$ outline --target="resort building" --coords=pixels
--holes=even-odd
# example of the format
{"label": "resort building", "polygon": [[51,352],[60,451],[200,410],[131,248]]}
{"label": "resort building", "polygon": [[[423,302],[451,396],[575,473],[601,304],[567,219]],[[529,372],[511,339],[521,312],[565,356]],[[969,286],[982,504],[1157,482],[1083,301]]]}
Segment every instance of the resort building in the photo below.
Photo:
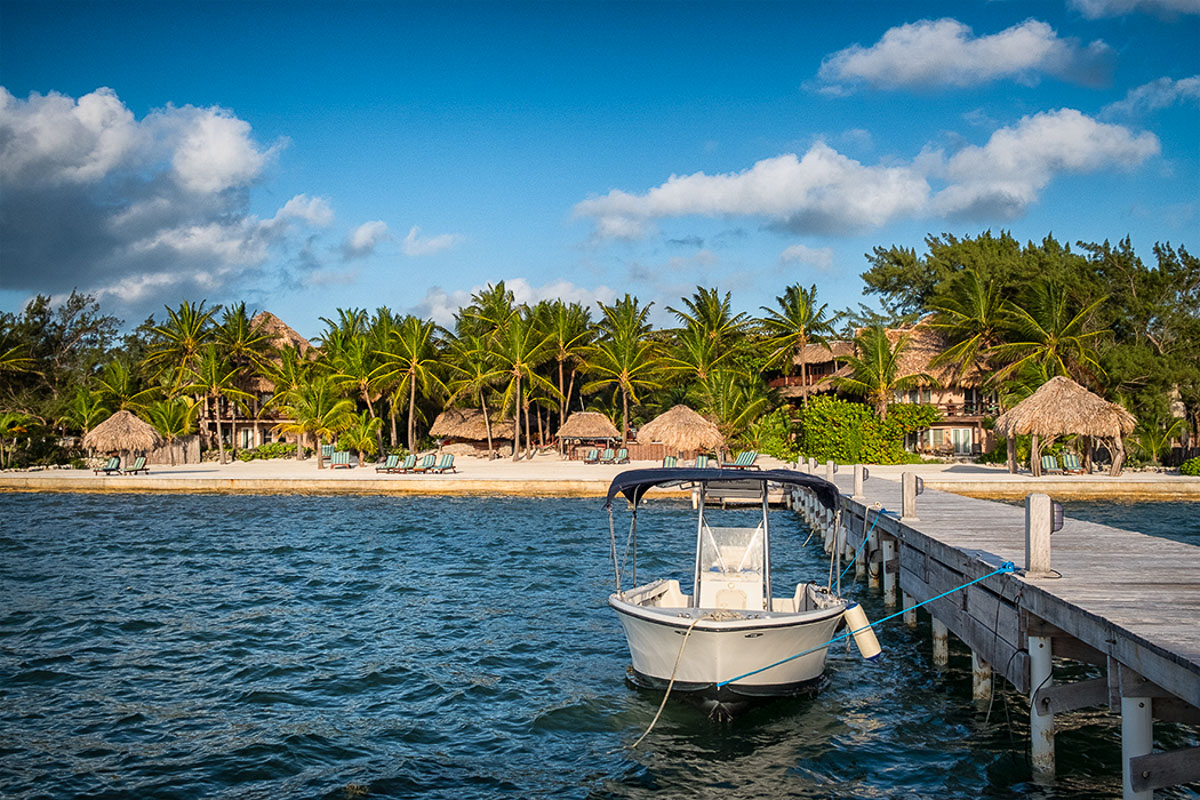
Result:
{"label": "resort building", "polygon": [[[991,451],[996,439],[984,423],[1000,413],[997,396],[983,390],[984,375],[975,369],[962,373],[950,365],[932,366],[931,362],[946,349],[947,343],[943,335],[922,320],[913,325],[886,331],[893,344],[905,335],[908,343],[900,359],[898,374],[927,374],[934,380],[922,380],[915,389],[894,395],[893,402],[933,405],[941,412],[942,420],[911,438],[906,444],[910,451],[939,456],[969,456]],[[782,396],[798,406],[804,397],[825,394],[847,395],[834,385],[834,376],[850,377],[851,371],[844,358],[854,354],[854,343],[846,340],[831,340],[828,346],[808,344],[803,353],[805,377],[800,377],[801,354],[794,356],[792,375],[779,377],[768,382]]]}

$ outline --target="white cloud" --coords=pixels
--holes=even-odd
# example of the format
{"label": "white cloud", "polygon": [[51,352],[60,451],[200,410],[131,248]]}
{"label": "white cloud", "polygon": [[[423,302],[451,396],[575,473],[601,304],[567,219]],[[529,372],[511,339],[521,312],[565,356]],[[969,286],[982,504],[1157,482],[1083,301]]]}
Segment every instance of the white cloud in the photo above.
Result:
{"label": "white cloud", "polygon": [[115,312],[148,312],[189,293],[221,292],[240,276],[258,269],[277,251],[291,249],[297,226],[328,226],[333,215],[327,200],[297,194],[266,220],[248,212],[250,192],[282,145],[263,146],[254,140],[250,126],[227,109],[166,106],[138,120],[111,89],[101,88],[76,99],[56,93],[17,98],[0,86],[0,241],[4,241],[4,269],[0,271],[0,289],[64,293],[77,288],[126,303]]}
{"label": "white cloud", "polygon": [[1130,90],[1124,99],[1105,106],[1101,114],[1106,117],[1123,116],[1132,116],[1158,110],[1180,102],[1193,101],[1200,101],[1200,74],[1176,81],[1168,77],[1163,77]]}
{"label": "white cloud", "polygon": [[808,265],[822,271],[832,271],[834,264],[834,252],[830,247],[818,248],[811,248],[802,244],[795,244],[785,249],[780,256],[780,262],[785,265],[796,264]]}
{"label": "white cloud", "polygon": [[861,83],[884,89],[974,86],[1004,79],[1034,84],[1042,73],[1085,84],[1097,84],[1106,73],[1111,49],[1099,39],[1084,48],[1076,39],[1061,39],[1048,23],[1031,19],[995,34],[975,37],[970,27],[954,19],[944,18],[907,24],[888,30],[876,44],[866,48],[854,45],[824,58],[818,74],[828,94],[846,94],[849,86]]}
{"label": "white cloud", "polygon": [[995,130],[985,145],[967,145],[949,157],[938,148],[928,147],[906,164],[866,165],[842,155],[823,143],[814,144],[802,158],[789,154],[762,160],[740,173],[677,175],[640,195],[618,190],[577,203],[574,216],[594,219],[594,235],[602,238],[609,229],[645,229],[653,219],[688,216],[763,217],[771,227],[794,233],[829,234],[877,229],[895,220],[933,216],[959,216],[1004,220],[1018,216],[1037,200],[1042,190],[1060,174],[1093,172],[1112,167],[1132,169],[1161,150],[1156,135],[1098,121],[1070,108],[1024,117],[1016,125]]}
{"label": "white cloud", "polygon": [[944,214],[977,218],[1011,218],[1022,214],[1051,180],[1061,173],[1086,173],[1108,168],[1133,168],[1160,151],[1159,139],[1149,131],[1135,134],[1123,126],[1101,123],[1073,109],[1062,109],[1022,118],[1017,125],[996,130],[985,145],[964,147],[947,160],[944,168],[948,184],[934,199],[934,208]]}
{"label": "white cloud", "polygon": [[1137,11],[1141,11],[1162,16],[1172,16],[1176,14],[1200,14],[1200,0],[1070,0],[1070,5],[1076,9],[1085,17],[1092,19],[1123,15]]}
{"label": "white cloud", "polygon": [[639,196],[616,189],[603,196],[590,198],[575,205],[575,217],[594,217],[597,237],[610,236],[611,231],[643,231],[649,219],[692,215],[715,216],[761,216],[780,227],[794,231],[829,232],[876,228],[896,217],[910,215],[923,206],[930,191],[925,179],[908,166],[866,166],[833,150],[824,143],[816,143],[801,159],[792,153],[762,160],[742,172],[710,175],[700,172],[684,176],[671,175],[667,182]]}
{"label": "white cloud", "polygon": [[[597,302],[611,303],[618,294],[610,288],[602,285],[594,288],[582,287],[564,279],[533,287],[525,278],[510,278],[504,280],[505,287],[514,294],[515,303],[533,305],[543,300],[561,300],[566,303],[577,302],[595,312]],[[469,290],[458,290],[449,292],[437,285],[428,289],[423,299],[409,311],[415,315],[448,327],[453,325],[455,316],[460,309],[470,304],[472,295],[484,289],[484,285],[478,285]]]}
{"label": "white cloud", "polygon": [[404,239],[402,244],[403,252],[409,256],[421,256],[433,254],[452,247],[459,243],[463,237],[458,234],[443,234],[430,237],[421,237],[420,228],[414,225]]}
{"label": "white cloud", "polygon": [[377,220],[364,223],[351,232],[342,245],[343,259],[348,260],[365,257],[373,253],[376,246],[382,241],[390,237],[387,225],[382,221]]}

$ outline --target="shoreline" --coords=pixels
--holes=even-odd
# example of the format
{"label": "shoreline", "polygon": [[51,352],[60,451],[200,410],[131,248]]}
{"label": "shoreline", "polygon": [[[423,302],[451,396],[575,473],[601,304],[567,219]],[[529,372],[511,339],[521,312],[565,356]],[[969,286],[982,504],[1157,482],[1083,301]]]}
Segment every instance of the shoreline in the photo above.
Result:
{"label": "shoreline", "polygon": [[[99,476],[88,470],[43,470],[0,473],[0,493],[19,492],[75,493],[204,493],[208,494],[399,495],[578,497],[604,497],[612,478],[626,469],[656,467],[660,462],[634,462],[623,465],[598,465],[562,460],[554,453],[537,455],[528,461],[488,460],[466,456],[455,459],[459,472],[440,475],[376,473],[372,466],[317,471],[314,461],[273,460],[231,463],[223,466],[214,462],[174,466],[152,466],[149,474],[130,476]],[[897,481],[905,471],[920,475],[928,488],[984,499],[1018,500],[1031,493],[1045,493],[1058,500],[1172,501],[1176,500],[1200,501],[1200,478],[1156,473],[1126,473],[1116,479],[1103,475],[1033,477],[1027,474],[1010,475],[1003,467],[967,464],[927,464],[887,466],[869,465],[870,478]],[[766,468],[787,466],[778,460],[760,457],[760,464]],[[825,475],[825,466],[819,466],[815,474]]]}

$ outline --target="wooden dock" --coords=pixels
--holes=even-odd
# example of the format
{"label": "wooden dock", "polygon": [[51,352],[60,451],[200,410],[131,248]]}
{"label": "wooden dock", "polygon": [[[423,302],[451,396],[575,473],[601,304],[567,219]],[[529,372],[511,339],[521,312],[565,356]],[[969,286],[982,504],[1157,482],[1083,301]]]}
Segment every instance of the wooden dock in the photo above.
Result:
{"label": "wooden dock", "polygon": [[[825,534],[827,551],[840,548],[847,564],[871,532],[856,572],[882,584],[886,603],[910,609],[904,620],[915,626],[915,606],[948,591],[953,593],[922,606],[933,616],[935,662],[946,659],[946,633],[951,633],[972,649],[976,697],[987,697],[994,669],[1031,700],[1032,760],[1036,778],[1050,780],[1054,771],[1054,714],[1103,705],[1121,714],[1124,788],[1126,798],[1150,798],[1155,788],[1200,781],[1200,747],[1168,753],[1151,752],[1153,719],[1200,725],[1200,547],[1068,518],[1051,538],[1051,498],[1032,494],[1021,507],[927,489],[917,498],[915,475],[905,475],[903,482],[855,479],[858,468],[842,466],[835,476],[829,466],[809,465],[809,470],[836,483],[844,494],[840,531],[835,529],[833,515],[799,492],[792,503]],[[1072,684],[1054,683],[1052,656],[1100,666],[1105,677]],[[961,591],[951,591],[996,570],[1011,561],[1020,572],[995,574]]]}

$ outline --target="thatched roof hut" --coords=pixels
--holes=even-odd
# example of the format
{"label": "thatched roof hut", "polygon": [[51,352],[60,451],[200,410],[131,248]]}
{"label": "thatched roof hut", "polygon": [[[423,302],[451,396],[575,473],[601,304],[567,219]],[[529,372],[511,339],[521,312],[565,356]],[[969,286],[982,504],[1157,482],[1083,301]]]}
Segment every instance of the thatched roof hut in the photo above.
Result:
{"label": "thatched roof hut", "polygon": [[[977,363],[960,372],[956,365],[948,363],[934,366],[930,363],[950,347],[949,341],[943,333],[930,325],[927,317],[911,326],[887,329],[886,333],[893,346],[903,338],[906,344],[897,361],[897,375],[929,375],[941,388],[953,385],[966,388],[978,387],[982,385],[987,376]],[[917,382],[922,386],[929,386],[929,381],[922,379]]]}
{"label": "thatched roof hut", "polygon": [[[1112,442],[1115,448],[1112,471],[1113,476],[1119,474],[1124,457],[1122,437],[1133,431],[1137,419],[1120,405],[1105,400],[1066,377],[1056,376],[1045,383],[1030,396],[997,418],[994,428],[1011,439],[1017,435],[1032,434],[1034,438],[1031,467],[1035,476],[1040,476],[1040,446],[1047,446],[1060,436],[1077,435]],[[1010,446],[1010,470],[1016,468]]]}
{"label": "thatched roof hut", "polygon": [[149,452],[162,444],[162,438],[153,427],[128,411],[123,410],[117,412],[90,431],[83,439],[84,448],[92,451],[103,452]]}
{"label": "thatched roof hut", "polygon": [[603,414],[596,412],[576,412],[571,414],[560,428],[557,435],[560,440],[574,439],[585,440],[616,440],[621,438],[621,434],[610,420]]}
{"label": "thatched roof hut", "polygon": [[[316,351],[310,342],[272,313],[261,311],[251,319],[251,328],[260,330],[270,337],[270,344],[278,350],[290,346],[297,348],[301,355],[311,358],[315,357]],[[274,383],[260,375],[253,375],[244,381],[246,390],[257,393],[269,393],[274,391]],[[279,359],[272,358],[277,364]]]}
{"label": "thatched roof hut", "polygon": [[645,425],[638,432],[638,442],[660,442],[672,450],[697,452],[718,449],[724,447],[724,438],[717,426],[690,408],[684,405],[677,405]]}
{"label": "thatched roof hut", "polygon": [[[430,435],[436,438],[463,441],[487,441],[487,428],[482,410],[473,408],[464,409],[450,408],[438,415],[430,429]],[[511,419],[502,419],[492,416],[490,423],[492,438],[512,440],[514,436],[514,425]]]}

